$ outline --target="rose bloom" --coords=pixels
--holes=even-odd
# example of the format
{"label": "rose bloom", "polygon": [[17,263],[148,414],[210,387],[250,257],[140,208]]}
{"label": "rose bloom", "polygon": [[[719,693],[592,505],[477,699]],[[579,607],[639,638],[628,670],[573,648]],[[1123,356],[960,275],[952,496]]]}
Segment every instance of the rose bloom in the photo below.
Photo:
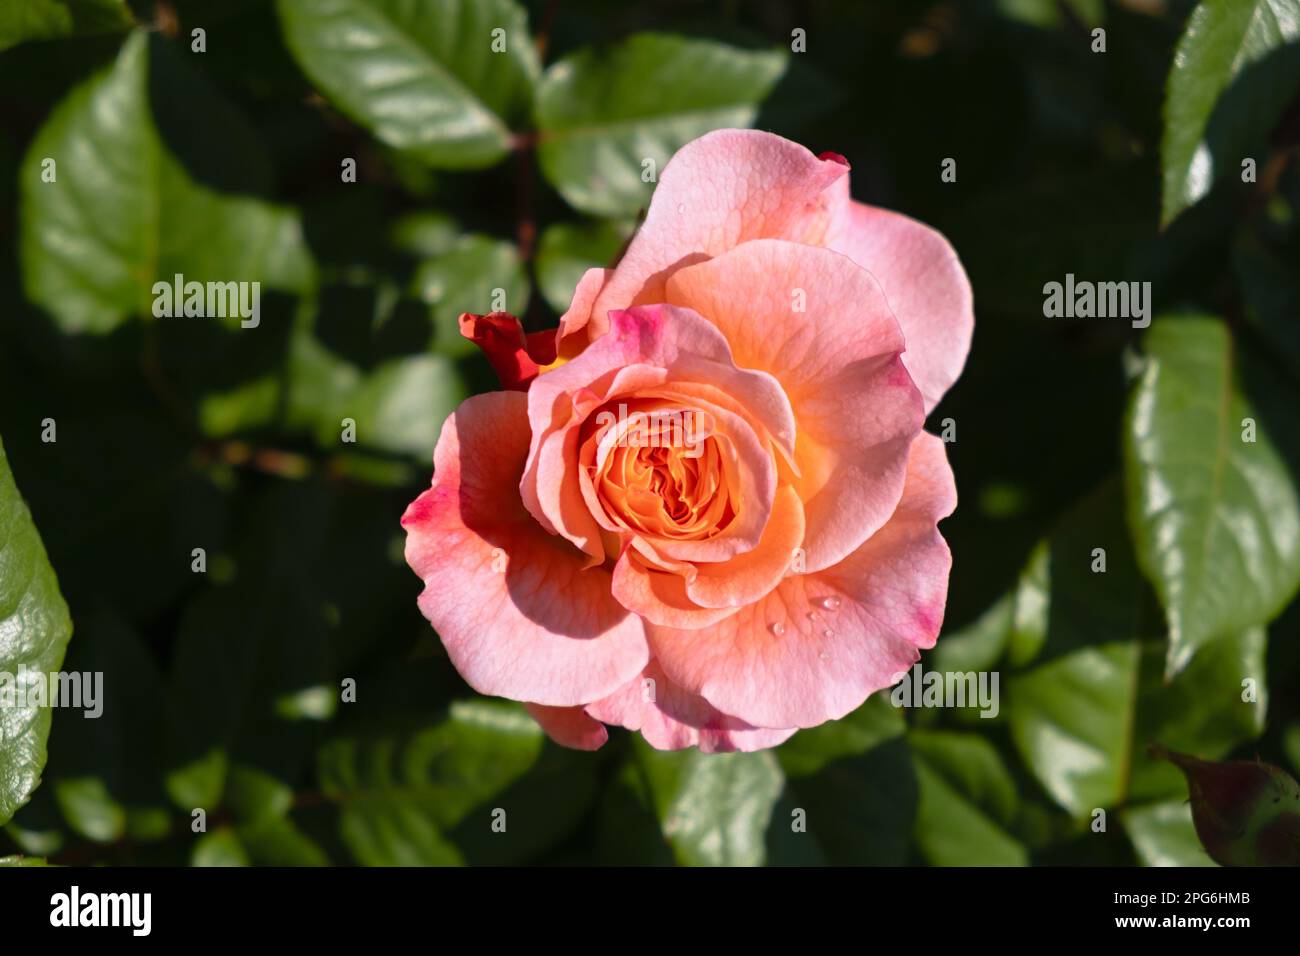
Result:
{"label": "rose bloom", "polygon": [[554,741],[593,750],[607,740],[607,724],[638,730],[656,749],[747,750],[775,746],[800,729],[843,717],[911,666],[938,638],[952,558],[936,524],[956,507],[955,486],[942,441],[922,430],[925,417],[960,374],[974,321],[969,283],[950,245],[937,232],[908,218],[850,200],[847,162],[764,132],[720,129],[684,146],[665,169],[644,221],[615,266],[586,272],[555,332],[524,336],[517,319],[504,313],[461,316],[462,332],[482,345],[507,390],[470,397],[447,419],[435,451],[433,482],[404,513],[407,561],[425,584],[418,602],[463,678],[478,692],[522,701]]}

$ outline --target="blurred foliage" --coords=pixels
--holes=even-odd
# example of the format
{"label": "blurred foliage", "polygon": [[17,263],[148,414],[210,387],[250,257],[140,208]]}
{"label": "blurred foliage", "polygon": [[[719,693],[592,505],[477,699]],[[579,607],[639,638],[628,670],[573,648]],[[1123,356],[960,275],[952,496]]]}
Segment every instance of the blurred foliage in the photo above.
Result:
{"label": "blurred foliage", "polygon": [[[105,673],[104,719],[49,715],[0,725],[0,862],[269,865],[501,863],[724,864],[1203,864],[1179,774],[1145,756],[1154,741],[1206,758],[1252,756],[1300,767],[1300,438],[1294,410],[1300,406],[1300,0],[807,0],[565,0],[9,0],[0,26],[0,671],[28,662]],[[534,331],[554,325],[582,271],[618,254],[672,152],[709,128],[749,123],[850,159],[855,197],[932,222],[951,238],[972,279],[978,318],[969,366],[929,424],[956,423],[950,451],[963,504],[943,528],[955,555],[946,628],[925,668],[998,673],[1001,708],[896,709],[883,692],[843,720],[798,733],[774,752],[720,756],[657,752],[620,730],[594,756],[556,748],[516,704],[474,697],[418,612],[397,518],[428,479],[430,453],[446,413],[494,379],[456,332],[458,312],[511,309]],[[1154,323],[1145,332],[1122,320],[1043,318],[1043,285],[1065,277],[1152,283]],[[258,324],[153,315],[155,281],[259,280]]]}

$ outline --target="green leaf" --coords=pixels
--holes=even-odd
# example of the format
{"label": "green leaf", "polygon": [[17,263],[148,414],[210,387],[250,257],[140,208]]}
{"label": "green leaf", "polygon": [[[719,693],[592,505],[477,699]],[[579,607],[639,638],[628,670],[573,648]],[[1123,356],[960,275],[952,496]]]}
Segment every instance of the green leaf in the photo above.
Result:
{"label": "green leaf", "polygon": [[[1300,0],[1203,0],[1192,13],[1176,51],[1168,81],[1162,149],[1163,179],[1162,222],[1168,224],[1186,207],[1199,201],[1219,178],[1241,175],[1241,161],[1262,145],[1300,81]],[[1263,167],[1263,155],[1254,155],[1258,166]]]}
{"label": "green leaf", "polygon": [[673,848],[678,863],[693,866],[758,866],[766,860],[764,838],[783,784],[783,773],[772,752],[705,754],[694,751],[660,752],[637,740],[636,759],[644,777],[664,836]]}
{"label": "green leaf", "polygon": [[[148,35],[139,31],[128,38],[114,64],[74,89],[56,108],[34,139],[22,167],[21,253],[25,288],[32,302],[46,309],[67,333],[107,333],[132,315],[153,315],[155,282],[172,283],[178,273],[188,282],[259,282],[271,288],[300,292],[313,281],[313,268],[296,212],[246,197],[221,194],[193,180],[164,144],[150,109],[150,69],[161,64],[168,71],[183,69],[177,56],[152,57]],[[56,181],[43,182],[45,159],[55,160]],[[174,86],[187,80],[183,76],[154,85]],[[223,320],[236,328],[241,320],[236,314]]]}
{"label": "green leaf", "polygon": [[783,75],[787,56],[782,50],[745,50],[712,41],[642,32],[606,49],[583,49],[549,66],[537,88],[537,119],[540,130],[539,157],[544,174],[573,208],[602,217],[633,216],[648,203],[654,184],[671,156],[685,143],[715,128],[748,126],[756,116],[759,105]]}
{"label": "green leaf", "polygon": [[1260,426],[1255,441],[1247,441],[1247,421],[1256,417],[1240,388],[1232,341],[1225,326],[1211,317],[1158,318],[1144,340],[1149,362],[1132,395],[1125,423],[1125,469],[1130,523],[1140,562],[1166,609],[1169,631],[1168,670],[1176,674],[1209,639],[1267,622],[1287,605],[1300,584],[1300,502],[1287,467]]}
{"label": "green leaf", "polygon": [[233,829],[228,827],[222,827],[202,835],[195,845],[191,857],[191,865],[198,867],[244,867],[250,865],[250,858],[244,846]]}
{"label": "green leaf", "polygon": [[[525,835],[524,819],[539,808],[529,806],[527,796],[511,797],[510,787],[522,781],[540,759],[546,739],[537,724],[518,706],[488,699],[453,703],[443,719],[346,734],[328,742],[319,752],[318,768],[322,792],[340,808],[340,836],[358,862],[367,865],[394,866],[458,864],[465,858],[450,834],[455,829],[504,843]],[[358,691],[359,700],[364,692],[376,692],[367,686]],[[492,829],[497,820],[504,831]]]}
{"label": "green leaf", "polygon": [[1164,678],[1161,649],[1154,644],[1143,646],[1137,701],[1136,746],[1142,750],[1130,767],[1129,797],[1134,800],[1153,799],[1181,791],[1183,780],[1171,763],[1146,759],[1145,749],[1157,741],[1178,751],[1202,754],[1211,760],[1228,754],[1237,744],[1260,737],[1265,728],[1268,705],[1266,670],[1267,633],[1263,627],[1253,627],[1232,636],[1216,639],[1206,644],[1185,670],[1170,682]]}
{"label": "green leaf", "polygon": [[945,866],[1024,866],[1029,863],[1027,849],[1008,832],[1015,822],[1019,799],[1014,782],[996,750],[985,738],[973,734],[917,730],[908,736],[920,790],[914,835],[923,855],[931,864]]}
{"label": "green leaf", "polygon": [[1019,0],[998,0],[997,7],[1001,15],[1013,20],[1042,29],[1060,28],[1066,21],[1067,15],[1089,28],[1105,24],[1105,5],[1102,0]]}
{"label": "green leaf", "polygon": [[330,865],[329,858],[322,849],[286,817],[260,819],[256,824],[242,824],[236,827],[236,834],[254,864],[261,866],[288,867],[321,867]]}
{"label": "green leaf", "polygon": [[[73,630],[68,609],[59,591],[58,583],[28,509],[15,483],[4,447],[0,441],[0,673],[10,679],[0,684],[0,696],[7,697],[17,689],[13,683],[23,669],[49,674],[60,668]],[[0,825],[7,823],[18,808],[26,803],[40,782],[47,755],[46,747],[53,711],[47,707],[23,706],[6,699],[0,710]]]}
{"label": "green leaf", "polygon": [[942,636],[932,652],[926,666],[931,670],[961,672],[986,670],[994,666],[1004,653],[1010,637],[1016,603],[1014,591],[1005,595],[991,606],[975,621],[960,629]]}
{"label": "green leaf", "polygon": [[477,348],[460,334],[458,320],[461,312],[484,314],[494,311],[505,311],[521,317],[527,309],[530,291],[526,273],[514,244],[479,235],[468,235],[444,254],[420,263],[412,281],[412,294],[429,306],[434,324],[435,347],[442,355],[457,356],[476,354]]}
{"label": "green leaf", "polygon": [[[278,9],[287,44],[304,71],[343,112],[372,131],[385,144],[408,152],[430,165],[448,168],[476,168],[493,164],[511,148],[511,124],[524,122],[539,67],[522,8],[510,0],[427,0],[418,4],[399,0],[279,0]],[[493,52],[494,43],[505,45],[503,52]]]}
{"label": "green leaf", "polygon": [[[1077,818],[1133,800],[1160,799],[1178,792],[1179,778],[1146,756],[1146,747],[1157,742],[1212,758],[1261,733],[1266,711],[1263,695],[1254,703],[1243,699],[1243,679],[1264,687],[1265,645],[1262,629],[1251,628],[1208,642],[1188,667],[1171,681],[1165,681],[1160,625],[1136,568],[1124,525],[1117,482],[1108,482],[1070,512],[1030,563],[1017,594],[1018,624],[1032,653],[1006,681],[1003,702],[1014,743],[1029,769],[1055,801]],[[1105,550],[1105,571],[1095,571],[1098,549]]]}
{"label": "green leaf", "polygon": [[208,837],[219,835],[219,846],[202,849],[203,854],[214,857],[222,845],[227,848],[221,853],[231,861],[199,863],[200,847],[195,848],[194,865],[326,866],[330,862],[323,850],[300,830],[289,817],[294,805],[293,789],[275,775],[254,767],[240,764],[231,768],[225,784],[224,803],[238,822],[232,827],[224,827]]}
{"label": "green leaf", "polygon": [[46,787],[38,789],[31,800],[20,809],[3,829],[23,853],[46,858],[56,856],[65,845],[66,831],[50,788]]}
{"label": "green leaf", "polygon": [[1217,865],[1205,852],[1197,836],[1192,819],[1190,803],[1185,800],[1172,800],[1126,809],[1121,814],[1121,821],[1133,844],[1139,859],[1146,866],[1212,867]]}
{"label": "green leaf", "polygon": [[449,251],[454,245],[461,231],[455,220],[445,213],[434,211],[408,213],[397,218],[389,229],[389,241],[395,249],[418,259],[435,257]]}
{"label": "green leaf", "polygon": [[129,29],[133,21],[125,0],[18,0],[0,7],[0,51],[30,40],[48,40],[71,36],[110,33]]}
{"label": "green leaf", "polygon": [[50,865],[44,860],[36,857],[18,856],[6,856],[0,858],[0,867],[45,867]]}
{"label": "green leaf", "polygon": [[535,264],[539,289],[549,305],[558,313],[563,314],[569,307],[579,280],[588,268],[609,266],[622,247],[631,229],[607,220],[587,223],[555,223],[543,232],[538,245]]}
{"label": "green leaf", "polygon": [[[918,785],[906,739],[902,711],[891,704],[888,694],[881,692],[842,719],[799,732],[776,751],[787,778],[786,791],[775,814],[769,836],[774,862],[803,864],[826,861],[836,865],[901,865],[907,862],[918,797]],[[795,830],[795,822],[802,821],[804,830]]]}
{"label": "green leaf", "polygon": [[333,420],[321,422],[318,439],[325,448],[337,445],[340,435],[340,421],[344,416],[356,421],[356,441],[359,446],[407,455],[423,462],[430,460],[444,421],[464,397],[465,392],[455,365],[447,359],[437,355],[416,355],[392,360],[381,365],[366,375],[351,392],[335,399],[336,407],[342,414]]}
{"label": "green leaf", "polygon": [[239,765],[232,768],[226,781],[225,804],[241,822],[256,824],[271,818],[283,818],[293,806],[293,790],[275,775],[254,767]]}

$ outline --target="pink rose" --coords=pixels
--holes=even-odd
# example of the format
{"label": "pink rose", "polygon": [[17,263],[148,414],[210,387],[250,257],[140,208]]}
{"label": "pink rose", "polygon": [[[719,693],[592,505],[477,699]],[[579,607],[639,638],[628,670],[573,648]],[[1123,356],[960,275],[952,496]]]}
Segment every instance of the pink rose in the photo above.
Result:
{"label": "pink rose", "polygon": [[462,330],[485,348],[509,390],[471,397],[447,420],[436,448],[433,485],[406,509],[406,559],[425,584],[419,602],[458,670],[477,692],[521,700],[552,738],[567,746],[595,749],[607,739],[606,723],[634,729],[658,749],[751,750],[777,745],[796,731],[847,715],[935,644],[944,613],[951,554],[935,525],[955,507],[955,487],[942,441],[922,431],[924,417],[956,379],[967,355],[973,324],[970,286],[950,246],[938,233],[906,217],[849,200],[847,162],[763,132],[722,129],[686,145],[665,169],[644,222],[615,268],[587,271],[554,338],[525,337],[510,315],[464,316]]}

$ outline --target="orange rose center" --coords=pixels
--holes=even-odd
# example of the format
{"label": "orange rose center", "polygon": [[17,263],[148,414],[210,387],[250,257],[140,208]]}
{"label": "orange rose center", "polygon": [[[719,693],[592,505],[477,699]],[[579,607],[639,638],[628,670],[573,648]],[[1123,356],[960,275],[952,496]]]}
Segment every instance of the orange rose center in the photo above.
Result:
{"label": "orange rose center", "polygon": [[611,523],[627,531],[674,540],[702,540],[722,532],[736,516],[735,459],[726,436],[715,434],[712,417],[696,409],[638,402],[596,415],[597,428],[590,435],[594,456],[586,464],[598,502]]}

